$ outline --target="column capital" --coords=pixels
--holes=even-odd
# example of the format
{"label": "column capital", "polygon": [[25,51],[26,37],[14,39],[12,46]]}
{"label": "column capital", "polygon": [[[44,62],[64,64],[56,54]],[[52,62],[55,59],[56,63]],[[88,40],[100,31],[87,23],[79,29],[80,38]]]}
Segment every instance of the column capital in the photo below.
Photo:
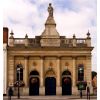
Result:
{"label": "column capital", "polygon": [[45,56],[39,56],[41,57],[39,58],[44,60],[45,58]]}
{"label": "column capital", "polygon": [[72,56],[72,59],[76,59],[78,57],[76,56]]}
{"label": "column capital", "polygon": [[56,56],[57,59],[61,59],[61,56]]}
{"label": "column capital", "polygon": [[25,59],[28,59],[30,57],[28,56],[24,56]]}

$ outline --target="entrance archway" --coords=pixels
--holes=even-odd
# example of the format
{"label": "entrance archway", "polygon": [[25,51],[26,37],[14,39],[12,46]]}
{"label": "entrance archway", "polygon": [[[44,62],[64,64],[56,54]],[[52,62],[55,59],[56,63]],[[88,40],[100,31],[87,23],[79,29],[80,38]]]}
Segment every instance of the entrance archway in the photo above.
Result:
{"label": "entrance archway", "polygon": [[30,73],[29,86],[29,94],[30,96],[35,95],[39,95],[39,73],[36,71],[31,71]]}
{"label": "entrance archway", "polygon": [[62,75],[62,95],[71,95],[72,93],[72,86],[71,73],[67,70],[63,72]]}
{"label": "entrance archway", "polygon": [[56,95],[56,81],[55,74],[53,70],[54,69],[49,69],[46,74],[45,83],[45,95]]}

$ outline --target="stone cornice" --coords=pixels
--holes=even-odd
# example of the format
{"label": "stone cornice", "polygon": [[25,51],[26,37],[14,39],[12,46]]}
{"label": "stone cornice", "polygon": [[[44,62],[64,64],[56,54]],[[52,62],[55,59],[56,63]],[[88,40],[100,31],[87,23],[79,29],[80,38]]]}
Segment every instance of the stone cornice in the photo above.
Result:
{"label": "stone cornice", "polygon": [[37,48],[29,47],[25,48],[27,47],[7,47],[8,51],[20,51],[18,50],[23,51],[84,51],[82,50],[92,51],[94,47],[73,47],[63,48],[59,47],[61,48],[57,47],[41,47]]}
{"label": "stone cornice", "polygon": [[14,51],[10,51],[9,50],[8,55],[21,56],[86,56],[87,54],[87,56],[91,55],[91,52],[86,50],[84,51],[85,50],[81,51],[72,51],[74,52],[70,51],[51,51],[53,52],[49,51],[22,51],[18,50],[20,51],[16,51],[12,50]]}

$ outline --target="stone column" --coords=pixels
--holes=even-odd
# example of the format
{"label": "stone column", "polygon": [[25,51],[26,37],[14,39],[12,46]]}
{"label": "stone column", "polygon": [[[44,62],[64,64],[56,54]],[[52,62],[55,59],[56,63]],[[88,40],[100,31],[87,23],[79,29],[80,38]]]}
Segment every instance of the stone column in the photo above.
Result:
{"label": "stone column", "polygon": [[25,84],[25,87],[23,89],[23,94],[25,95],[29,95],[29,91],[28,82],[29,84],[28,75],[28,56],[23,57],[25,58],[24,61],[25,61],[24,64],[23,69],[24,67],[23,72],[23,80]]}
{"label": "stone column", "polygon": [[86,74],[86,78],[87,82],[91,82],[91,56],[87,56],[86,59],[86,63],[87,61],[86,66],[86,72],[87,70]]}
{"label": "stone column", "polygon": [[72,64],[73,62],[73,67],[72,80],[72,93],[73,95],[77,95],[78,94],[78,90],[76,86],[76,77],[77,79],[76,75],[77,71],[76,73],[76,57],[73,57]]}
{"label": "stone column", "polygon": [[43,87],[43,82],[44,84],[43,79],[43,58],[42,56],[40,61],[41,63],[41,70],[40,74],[41,72],[40,79],[40,86]]}
{"label": "stone column", "polygon": [[90,92],[93,93],[93,90],[91,80],[91,71],[92,71],[91,67],[92,69],[91,62],[92,64],[91,60],[91,55],[86,57],[86,79],[88,84],[89,82],[91,87]]}
{"label": "stone column", "polygon": [[61,81],[60,74],[60,58],[58,56],[57,61],[57,78],[58,76],[57,81],[57,86],[60,86],[60,79]]}
{"label": "stone column", "polygon": [[71,85],[75,86],[76,84],[76,68],[75,57],[73,57],[73,76],[72,74],[73,78],[72,80],[74,81],[72,82],[73,84]]}
{"label": "stone column", "polygon": [[44,66],[43,62],[44,63],[43,59],[44,60],[43,56],[42,58],[41,56],[40,61],[41,66],[39,67],[41,67],[40,76],[40,84],[39,95],[45,95],[45,91],[44,82],[44,71],[43,70]]}
{"label": "stone column", "polygon": [[3,72],[4,70],[3,75],[4,73],[3,78],[3,94],[6,95],[7,93],[6,89],[7,91],[7,49],[5,47],[3,50],[4,59],[3,57],[4,61],[4,65],[3,63],[4,67],[4,68]]}
{"label": "stone column", "polygon": [[61,78],[60,71],[61,73],[60,69],[61,71],[60,66],[60,57],[57,57],[57,79],[56,77],[57,82],[57,86],[56,91],[57,95],[61,95],[62,93],[61,84],[60,84],[61,82]]}
{"label": "stone column", "polygon": [[26,88],[28,85],[28,57],[25,57],[25,61],[24,72],[23,77],[24,75],[23,79],[24,77],[24,81]]}
{"label": "stone column", "polygon": [[8,85],[13,84],[14,84],[14,77],[16,73],[14,73],[15,68],[14,65],[14,56],[10,56],[8,59]]}

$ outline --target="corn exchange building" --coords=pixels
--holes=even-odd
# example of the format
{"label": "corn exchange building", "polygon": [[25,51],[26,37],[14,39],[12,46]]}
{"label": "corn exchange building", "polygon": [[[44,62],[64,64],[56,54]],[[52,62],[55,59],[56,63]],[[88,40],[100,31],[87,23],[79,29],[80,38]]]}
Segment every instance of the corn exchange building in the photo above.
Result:
{"label": "corn exchange building", "polygon": [[[3,42],[4,62],[4,78],[3,82],[4,85],[3,90],[4,88],[3,94],[7,95],[7,89],[10,85],[12,86],[14,91],[14,95],[17,95],[18,89],[18,84],[20,87],[20,94],[23,95],[75,95],[79,94],[79,91],[77,87],[77,83],[81,81],[84,82],[90,83],[91,86],[91,50],[92,52],[93,48],[91,45],[91,39],[90,34],[88,31],[86,38],[77,38],[74,33],[74,35],[70,38],[63,36],[62,36],[58,33],[56,29],[56,25],[53,14],[54,13],[53,8],[51,4],[49,4],[48,11],[48,15],[47,19],[45,23],[45,28],[43,32],[42,32],[40,36],[35,36],[35,38],[28,38],[28,34],[26,34],[26,36],[22,38],[15,38],[13,32],[11,32],[9,38],[8,37],[9,32],[7,27],[3,27],[3,35],[4,39]],[[91,92],[92,90],[92,85],[91,87]]]}

